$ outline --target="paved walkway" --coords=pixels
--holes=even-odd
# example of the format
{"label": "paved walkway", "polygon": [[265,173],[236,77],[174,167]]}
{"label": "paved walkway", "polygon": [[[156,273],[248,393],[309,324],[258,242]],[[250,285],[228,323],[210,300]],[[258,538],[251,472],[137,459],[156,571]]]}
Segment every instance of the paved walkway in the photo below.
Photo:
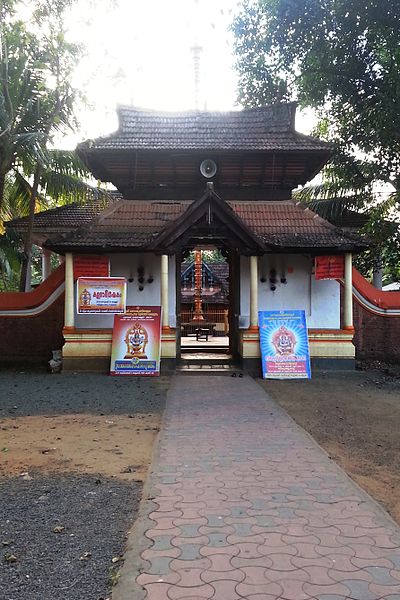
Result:
{"label": "paved walkway", "polygon": [[338,468],[329,458],[263,391],[250,377],[236,378],[220,376],[175,376],[169,395],[165,420],[148,492],[152,500],[145,510],[152,511],[148,520],[142,515],[141,525],[144,535],[138,550],[138,531],[125,565],[115,598],[127,600],[240,600],[344,600],[400,600],[400,530],[387,515]]}

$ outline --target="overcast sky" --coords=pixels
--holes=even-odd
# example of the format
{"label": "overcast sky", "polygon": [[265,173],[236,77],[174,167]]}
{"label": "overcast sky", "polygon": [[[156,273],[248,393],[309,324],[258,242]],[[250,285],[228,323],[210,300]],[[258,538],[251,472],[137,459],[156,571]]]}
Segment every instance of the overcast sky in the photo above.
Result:
{"label": "overcast sky", "polygon": [[[139,107],[163,110],[185,110],[195,108],[195,94],[193,58],[191,48],[197,45],[201,47],[199,108],[211,110],[228,110],[236,108],[236,76],[233,69],[234,59],[232,52],[233,37],[229,27],[240,3],[236,0],[93,0],[79,0],[67,21],[68,36],[75,41],[84,42],[86,49],[76,74],[76,85],[85,92],[90,107],[79,112],[80,126],[78,133],[63,140],[61,145],[73,147],[84,139],[112,132],[117,126],[115,109],[118,104],[132,104]],[[298,118],[298,128],[306,132],[310,124]]]}

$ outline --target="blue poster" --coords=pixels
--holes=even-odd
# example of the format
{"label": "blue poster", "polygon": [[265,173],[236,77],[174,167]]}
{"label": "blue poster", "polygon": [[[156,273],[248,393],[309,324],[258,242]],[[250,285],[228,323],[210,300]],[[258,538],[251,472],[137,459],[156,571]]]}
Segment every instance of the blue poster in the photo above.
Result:
{"label": "blue poster", "polygon": [[311,379],[311,373],[308,338],[305,311],[301,310],[285,311],[259,311],[259,328],[263,378],[278,379]]}

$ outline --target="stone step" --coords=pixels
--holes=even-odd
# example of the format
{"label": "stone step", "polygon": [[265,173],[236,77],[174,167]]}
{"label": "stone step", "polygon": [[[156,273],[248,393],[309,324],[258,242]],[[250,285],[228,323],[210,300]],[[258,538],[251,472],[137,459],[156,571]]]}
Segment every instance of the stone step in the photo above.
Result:
{"label": "stone step", "polygon": [[238,376],[242,375],[242,371],[236,366],[231,364],[217,363],[211,364],[198,361],[188,364],[181,364],[177,366],[176,372],[180,374],[189,375],[215,375]]}

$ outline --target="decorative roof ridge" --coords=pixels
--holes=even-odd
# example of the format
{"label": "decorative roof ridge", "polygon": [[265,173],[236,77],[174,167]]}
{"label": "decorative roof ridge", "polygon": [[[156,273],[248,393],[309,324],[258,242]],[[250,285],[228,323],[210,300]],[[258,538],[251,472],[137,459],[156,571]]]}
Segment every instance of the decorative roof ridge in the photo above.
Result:
{"label": "decorative roof ridge", "polygon": [[260,248],[265,246],[257,234],[252,231],[237,214],[227,201],[223,200],[215,191],[212,182],[208,182],[205,193],[195,201],[189,204],[188,208],[178,218],[173,221],[162,230],[153,241],[149,248],[155,249],[160,244],[164,243],[166,238],[189,217],[194,213],[208,200],[214,199],[217,205],[223,210],[227,211],[227,218],[229,216],[236,225],[239,226],[252,242]]}
{"label": "decorative roof ridge", "polygon": [[172,117],[181,116],[208,115],[224,116],[256,112],[264,112],[269,109],[272,109],[284,106],[288,106],[295,110],[297,109],[298,103],[294,101],[288,102],[278,102],[261,106],[240,108],[227,110],[202,110],[198,109],[176,110],[161,110],[135,106],[136,105],[121,104],[117,104],[116,109],[118,113],[122,111],[128,111],[141,114],[148,114],[154,116],[168,116]]}
{"label": "decorative roof ridge", "polygon": [[[246,121],[246,117],[259,115],[258,120],[262,120],[265,126],[271,127],[277,131],[295,134],[295,122],[297,102],[282,102],[262,106],[224,111],[206,111],[198,110],[176,111],[161,111],[153,109],[147,109],[129,105],[117,105],[118,126],[117,130],[94,139],[87,139],[78,144],[77,149],[78,155],[84,159],[85,151],[95,148],[102,144],[124,136],[132,135],[136,123],[129,122],[129,116],[133,120],[138,119],[138,124],[142,125],[147,119],[164,119],[168,122],[168,126],[178,126],[183,124],[185,120],[199,120],[201,127],[205,124],[215,126],[215,120],[221,119],[221,126],[228,126],[222,121],[234,119]],[[207,119],[214,122],[207,124]]]}

